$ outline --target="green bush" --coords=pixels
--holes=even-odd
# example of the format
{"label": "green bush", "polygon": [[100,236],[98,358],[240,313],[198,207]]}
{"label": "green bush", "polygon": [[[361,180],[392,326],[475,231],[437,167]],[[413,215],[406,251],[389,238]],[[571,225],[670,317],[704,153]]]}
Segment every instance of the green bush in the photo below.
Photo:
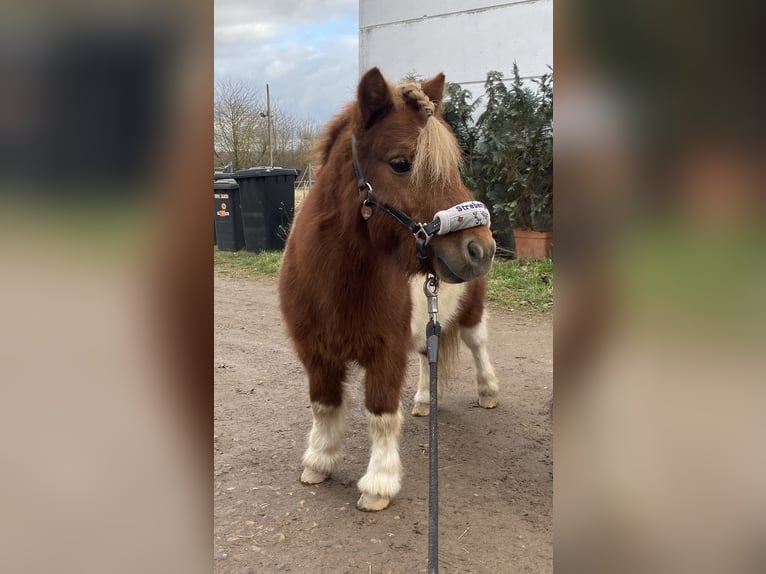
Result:
{"label": "green bush", "polygon": [[[518,67],[514,62],[512,82],[507,86],[502,73],[491,70],[487,75],[484,95],[474,100],[471,93],[456,84],[449,84],[442,113],[446,121],[451,125],[464,152],[463,176],[466,183],[494,211],[493,226],[501,234],[510,232],[512,228],[529,229],[540,231],[551,229],[553,224],[553,203],[552,72],[531,81],[535,88],[525,85],[520,76]],[[484,110],[474,123],[473,117],[483,98],[486,100]]]}

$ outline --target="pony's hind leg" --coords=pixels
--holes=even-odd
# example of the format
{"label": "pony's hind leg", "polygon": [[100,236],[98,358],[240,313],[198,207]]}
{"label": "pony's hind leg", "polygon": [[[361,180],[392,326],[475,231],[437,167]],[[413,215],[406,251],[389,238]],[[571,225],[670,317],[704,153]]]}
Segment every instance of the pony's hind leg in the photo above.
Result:
{"label": "pony's hind leg", "polygon": [[[442,327],[437,369],[438,378],[437,397],[440,401],[444,391],[448,386],[448,382],[454,372],[460,344],[458,336],[458,328],[452,324],[448,324]],[[430,412],[430,367],[425,352],[419,352],[419,374],[416,392],[413,403],[412,416],[428,416]]]}
{"label": "pony's hind leg", "polygon": [[460,326],[460,333],[461,339],[471,351],[475,363],[477,387],[479,399],[479,405],[484,408],[493,408],[497,406],[498,400],[498,381],[487,351],[487,342],[488,338],[486,322],[486,312],[482,312],[481,321],[472,326]]}
{"label": "pony's hind leg", "polygon": [[416,392],[413,403],[412,416],[428,416],[430,412],[430,367],[426,356],[422,353],[418,353],[419,363],[419,374]]}
{"label": "pony's hind leg", "polygon": [[346,373],[346,366],[325,364],[320,366],[315,363],[308,369],[309,375],[310,394],[313,422],[308,441],[308,446],[302,458],[304,469],[300,479],[304,484],[317,484],[327,479],[331,473],[338,469],[341,459],[341,449],[345,427],[345,411],[343,403],[342,388]]}

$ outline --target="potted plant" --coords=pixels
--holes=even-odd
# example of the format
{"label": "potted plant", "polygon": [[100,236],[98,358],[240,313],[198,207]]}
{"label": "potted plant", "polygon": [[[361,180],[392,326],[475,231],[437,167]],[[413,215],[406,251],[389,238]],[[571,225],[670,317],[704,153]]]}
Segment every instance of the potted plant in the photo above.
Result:
{"label": "potted plant", "polygon": [[486,108],[477,121],[478,138],[470,162],[470,171],[476,188],[480,191],[479,195],[489,203],[494,213],[493,225],[499,244],[509,244],[512,231],[517,258],[542,258],[551,255],[553,237],[552,84],[551,72],[533,81],[537,89],[523,84],[518,67],[514,62],[512,83],[507,87],[500,72],[490,72],[485,83]]}

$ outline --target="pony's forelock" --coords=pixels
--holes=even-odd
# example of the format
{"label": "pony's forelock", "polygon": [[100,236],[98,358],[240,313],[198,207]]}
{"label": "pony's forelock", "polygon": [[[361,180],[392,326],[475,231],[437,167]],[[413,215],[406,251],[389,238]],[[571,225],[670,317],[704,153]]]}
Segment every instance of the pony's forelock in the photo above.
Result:
{"label": "pony's forelock", "polygon": [[436,111],[440,103],[429,98],[423,90],[420,83],[408,81],[396,85],[397,91],[404,104],[412,106],[426,116],[426,122],[417,140],[415,156],[413,161],[411,177],[414,185],[427,184],[446,184],[456,168],[459,168],[462,157],[461,151],[455,137],[446,125],[436,115]]}
{"label": "pony's forelock", "polygon": [[454,136],[447,126],[438,117],[429,117],[418,138],[416,150],[411,173],[412,180],[415,185],[426,184],[446,184],[455,170],[459,168],[462,157],[460,148]]}

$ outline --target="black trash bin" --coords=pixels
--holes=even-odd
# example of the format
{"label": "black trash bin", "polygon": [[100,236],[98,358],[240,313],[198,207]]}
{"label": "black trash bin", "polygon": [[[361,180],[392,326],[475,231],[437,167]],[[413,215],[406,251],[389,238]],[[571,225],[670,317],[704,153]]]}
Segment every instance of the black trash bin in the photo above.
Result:
{"label": "black trash bin", "polygon": [[244,245],[244,238],[241,214],[239,185],[233,178],[214,180],[214,226],[216,242],[220,251],[239,251]]}
{"label": "black trash bin", "polygon": [[248,251],[280,250],[284,248],[287,235],[294,213],[294,183],[299,170],[276,167],[256,167],[235,172],[234,177],[239,184],[245,246]]}

